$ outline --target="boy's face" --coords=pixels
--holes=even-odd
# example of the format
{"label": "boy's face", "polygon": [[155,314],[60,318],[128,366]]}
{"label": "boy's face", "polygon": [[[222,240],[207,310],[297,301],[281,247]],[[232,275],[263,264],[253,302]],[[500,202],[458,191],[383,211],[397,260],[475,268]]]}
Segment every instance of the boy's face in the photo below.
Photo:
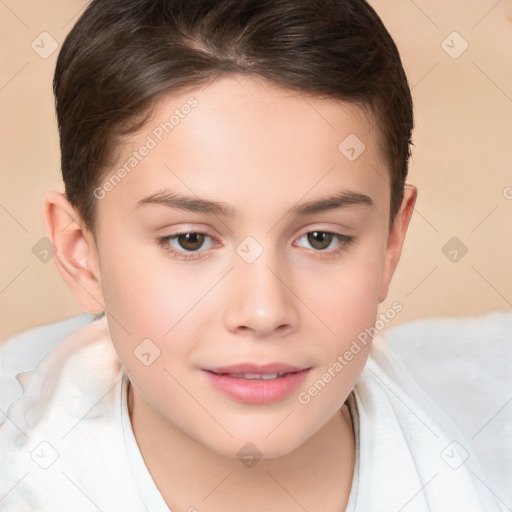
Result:
{"label": "boy's face", "polygon": [[[359,107],[347,103],[309,98],[253,79],[232,76],[218,79],[205,88],[163,100],[143,129],[127,140],[122,153],[104,183],[124,164],[129,171],[112,185],[97,191],[97,247],[88,232],[89,251],[88,265],[98,280],[98,288],[89,290],[105,307],[112,340],[133,385],[133,399],[156,413],[160,423],[179,430],[216,452],[234,456],[246,442],[252,442],[267,458],[282,455],[302,444],[339,411],[363,369],[371,344],[358,343],[361,349],[339,372],[332,369],[360,333],[375,322],[378,304],[384,299],[400,251],[415,193],[406,189],[405,209],[399,212],[394,229],[389,232],[390,176],[379,147],[377,130]],[[246,363],[263,364],[282,363],[305,370],[294,386],[291,380],[251,380],[213,376],[208,370]],[[191,201],[207,200],[222,203],[234,213],[193,210],[165,205],[143,200],[173,194],[186,197]],[[301,206],[337,196],[342,200],[329,206],[300,212]],[[324,385],[316,395],[307,391],[320,379]],[[172,131],[161,126],[174,114]],[[158,242],[180,232],[182,236]],[[322,376],[331,368],[331,379]]]}

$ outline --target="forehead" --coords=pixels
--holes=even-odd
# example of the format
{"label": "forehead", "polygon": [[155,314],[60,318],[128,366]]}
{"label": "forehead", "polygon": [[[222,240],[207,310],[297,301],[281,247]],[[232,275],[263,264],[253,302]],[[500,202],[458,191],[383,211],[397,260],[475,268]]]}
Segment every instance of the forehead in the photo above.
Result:
{"label": "forehead", "polygon": [[166,188],[229,203],[238,211],[261,208],[263,199],[267,208],[272,204],[291,206],[302,197],[307,199],[334,189],[344,188],[369,195],[377,205],[389,205],[389,184],[388,173],[381,150],[378,130],[369,111],[351,103],[330,99],[321,99],[274,85],[257,78],[232,75],[219,78],[201,87],[165,97],[156,106],[151,117],[139,131],[124,140],[115,164],[106,175],[104,182],[124,168],[123,178],[110,187],[107,199],[100,204],[103,210],[113,202],[134,208],[141,198]]}

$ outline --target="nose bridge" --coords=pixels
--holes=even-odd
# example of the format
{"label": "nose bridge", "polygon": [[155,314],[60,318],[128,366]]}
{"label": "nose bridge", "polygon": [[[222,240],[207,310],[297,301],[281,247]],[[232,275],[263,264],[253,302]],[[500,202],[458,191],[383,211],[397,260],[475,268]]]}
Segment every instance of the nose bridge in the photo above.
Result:
{"label": "nose bridge", "polygon": [[239,330],[248,331],[259,336],[269,335],[272,331],[277,330],[282,333],[295,329],[298,320],[298,316],[293,296],[289,289],[290,272],[283,272],[284,266],[276,248],[258,241],[252,237],[248,237],[237,246],[232,275],[232,286],[228,292],[227,305],[225,313],[225,320],[229,329],[233,331]]}

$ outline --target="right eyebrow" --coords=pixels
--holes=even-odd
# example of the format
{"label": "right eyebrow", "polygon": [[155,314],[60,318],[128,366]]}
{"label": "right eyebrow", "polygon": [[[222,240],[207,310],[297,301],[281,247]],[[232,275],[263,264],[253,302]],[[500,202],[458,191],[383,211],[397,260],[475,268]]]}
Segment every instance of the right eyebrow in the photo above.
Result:
{"label": "right eyebrow", "polygon": [[153,204],[158,205],[162,205],[171,208],[186,210],[196,212],[211,213],[211,214],[234,217],[235,211],[231,206],[226,203],[202,199],[191,196],[173,193],[169,191],[163,190],[139,200],[134,210],[144,206]]}

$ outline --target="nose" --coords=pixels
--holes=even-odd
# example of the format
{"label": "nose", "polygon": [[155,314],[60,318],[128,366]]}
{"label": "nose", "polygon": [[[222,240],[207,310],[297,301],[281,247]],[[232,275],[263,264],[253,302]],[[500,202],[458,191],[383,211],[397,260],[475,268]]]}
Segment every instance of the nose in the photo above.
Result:
{"label": "nose", "polygon": [[298,325],[299,317],[297,307],[298,300],[293,291],[290,271],[283,269],[283,264],[278,262],[276,257],[271,257],[270,252],[266,249],[260,257],[250,264],[237,256],[235,267],[230,274],[230,284],[227,290],[226,305],[224,312],[224,320],[226,328],[231,332],[262,338],[268,337],[273,335],[284,336],[296,330]]}

